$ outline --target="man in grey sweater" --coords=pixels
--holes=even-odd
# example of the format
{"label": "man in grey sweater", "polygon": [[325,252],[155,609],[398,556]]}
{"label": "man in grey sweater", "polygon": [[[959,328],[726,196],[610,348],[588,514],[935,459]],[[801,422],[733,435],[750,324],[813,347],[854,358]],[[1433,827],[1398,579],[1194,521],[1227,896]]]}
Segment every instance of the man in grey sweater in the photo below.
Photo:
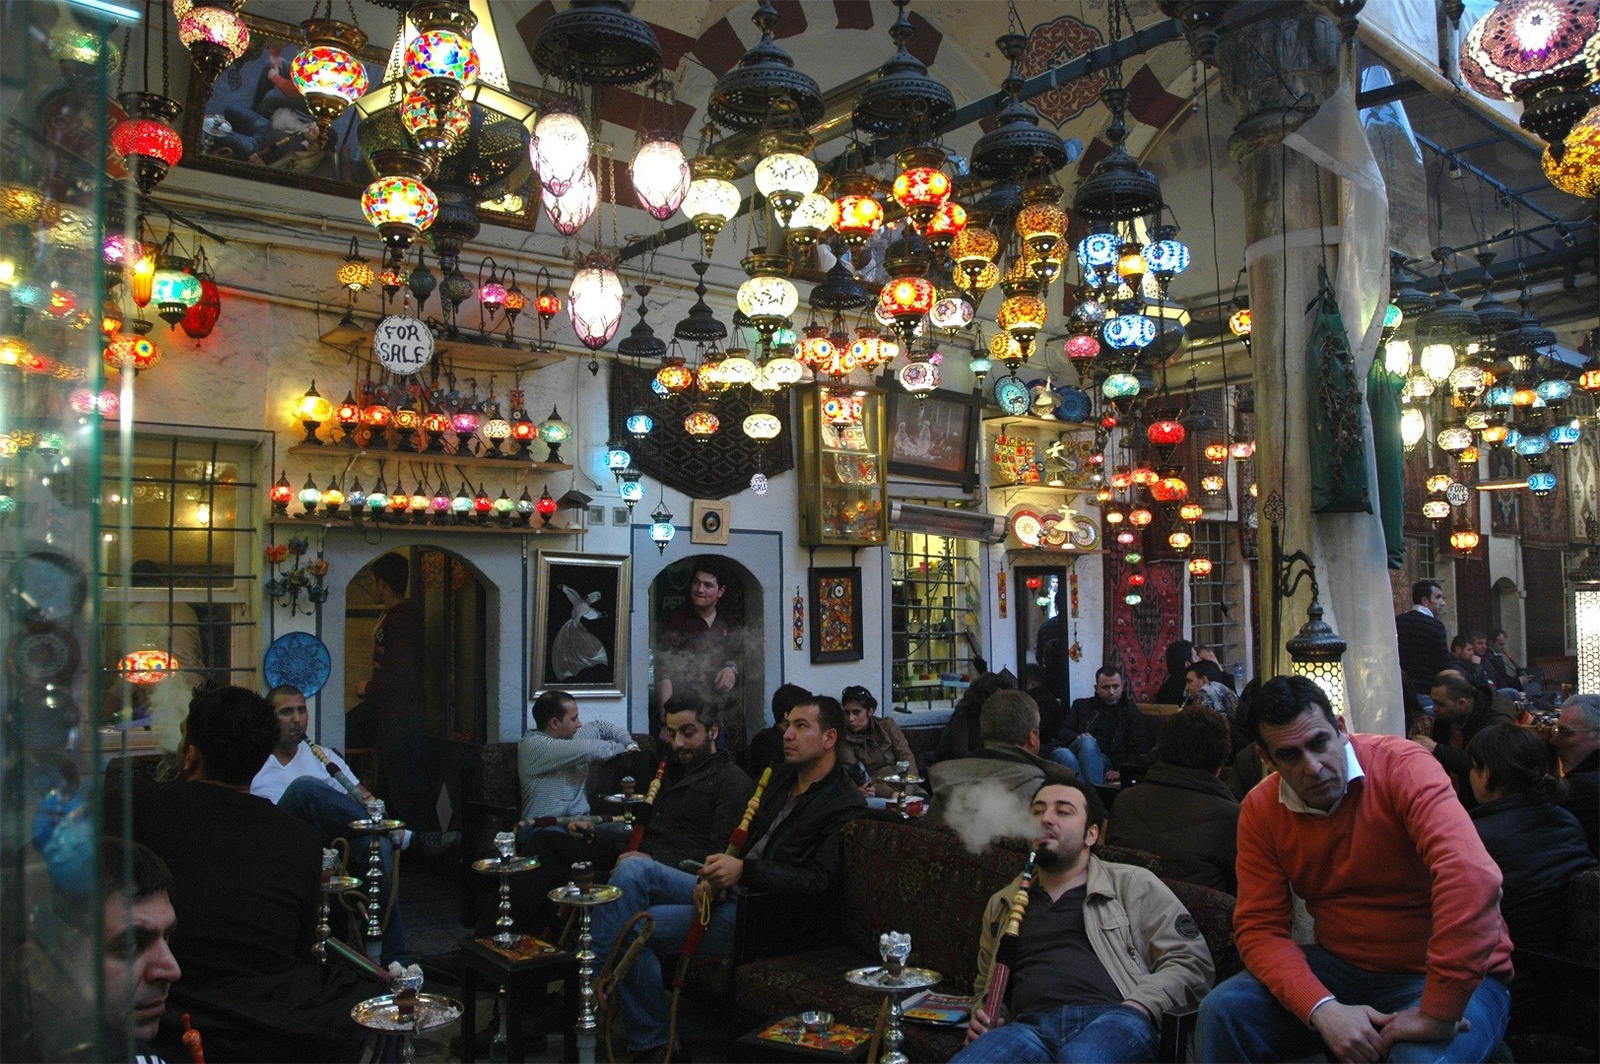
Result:
{"label": "man in grey sweater", "polygon": [[518,751],[518,771],[521,790],[523,829],[538,818],[555,817],[565,824],[590,813],[585,787],[591,765],[639,748],[625,729],[605,721],[581,722],[577,701],[566,691],[548,690],[539,696],[532,709],[534,727],[521,738]]}

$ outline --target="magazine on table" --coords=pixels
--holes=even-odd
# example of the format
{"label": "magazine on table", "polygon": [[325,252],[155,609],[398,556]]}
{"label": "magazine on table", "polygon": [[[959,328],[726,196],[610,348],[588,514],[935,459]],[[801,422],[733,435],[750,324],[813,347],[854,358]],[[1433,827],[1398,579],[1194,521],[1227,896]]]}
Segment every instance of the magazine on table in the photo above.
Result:
{"label": "magazine on table", "polygon": [[970,1013],[970,998],[966,996],[936,993],[930,989],[917,993],[904,1002],[902,1013],[904,1019],[933,1024],[954,1025],[967,1024]]}

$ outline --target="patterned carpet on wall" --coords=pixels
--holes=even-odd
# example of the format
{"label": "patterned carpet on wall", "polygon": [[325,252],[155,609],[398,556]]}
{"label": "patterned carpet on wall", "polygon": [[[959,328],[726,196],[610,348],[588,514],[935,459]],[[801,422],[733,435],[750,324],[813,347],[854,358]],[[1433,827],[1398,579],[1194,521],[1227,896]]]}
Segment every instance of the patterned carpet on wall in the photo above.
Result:
{"label": "patterned carpet on wall", "polygon": [[1123,600],[1129,589],[1127,582],[1128,568],[1120,552],[1114,551],[1105,555],[1106,631],[1107,661],[1116,661],[1122,668],[1136,700],[1147,701],[1166,678],[1165,648],[1183,635],[1183,562],[1149,562],[1143,568],[1148,581],[1139,589],[1142,599],[1139,605],[1130,607]]}

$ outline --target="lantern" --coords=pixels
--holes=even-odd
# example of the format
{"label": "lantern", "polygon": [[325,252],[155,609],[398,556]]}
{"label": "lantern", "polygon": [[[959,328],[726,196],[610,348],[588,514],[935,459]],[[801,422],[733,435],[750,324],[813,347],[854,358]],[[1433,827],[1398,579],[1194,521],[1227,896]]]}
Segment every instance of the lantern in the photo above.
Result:
{"label": "lantern", "polygon": [[621,283],[608,258],[596,253],[592,253],[583,259],[569,289],[569,315],[580,342],[592,350],[600,349],[615,335],[622,315],[624,294]]}
{"label": "lantern", "polygon": [[152,367],[160,361],[160,352],[148,339],[136,335],[120,333],[110,339],[103,357],[103,364],[110,370],[130,369],[135,373]]}
{"label": "lantern", "polygon": [[1121,370],[1108,375],[1102,385],[1102,393],[1107,399],[1112,400],[1131,398],[1137,396],[1140,390],[1139,382],[1133,374]]}
{"label": "lantern", "polygon": [[1031,348],[1034,338],[1045,326],[1048,315],[1048,306],[1037,294],[1036,283],[1020,282],[1013,286],[1013,290],[1002,303],[997,314],[997,324],[1018,342],[1025,357]]}
{"label": "lantern", "polygon": [[814,191],[805,195],[789,217],[788,226],[788,241],[798,249],[803,250],[810,248],[831,225],[832,201],[826,196]]}
{"label": "lantern", "polygon": [[1021,243],[1035,258],[1048,259],[1053,255],[1064,234],[1067,220],[1065,212],[1058,205],[1061,190],[1052,184],[1029,186],[1022,191],[1023,208],[1018,212],[1014,229]]}
{"label": "lantern", "polygon": [[1190,574],[1197,578],[1202,579],[1210,575],[1213,569],[1213,563],[1207,558],[1203,556],[1197,556],[1189,560],[1187,568]]}
{"label": "lantern", "polygon": [[1169,546],[1175,551],[1180,553],[1186,551],[1191,547],[1193,540],[1189,533],[1181,531],[1174,531],[1169,534],[1168,539]]}
{"label": "lantern", "polygon": [[759,442],[765,442],[778,436],[781,431],[781,421],[770,411],[758,410],[744,417],[742,427],[746,436]]}
{"label": "lantern", "polygon": [[1471,87],[1490,98],[1523,102],[1522,126],[1549,141],[1556,156],[1561,157],[1563,141],[1575,122],[1590,108],[1585,89],[1600,77],[1600,14],[1592,0],[1506,0],[1495,5],[1473,26],[1462,41],[1459,58],[1462,76]]}
{"label": "lantern", "polygon": [[331,417],[333,411],[332,404],[316,390],[314,379],[308,389],[296,403],[295,415],[301,422],[307,438],[302,443],[319,444],[323,442],[316,435],[317,428]]}
{"label": "lantern", "polygon": [[1157,501],[1165,503],[1176,502],[1186,497],[1188,489],[1187,483],[1180,478],[1175,476],[1160,479],[1149,486],[1151,497]]}
{"label": "lantern", "polygon": [[534,507],[541,519],[542,525],[547,525],[558,509],[557,501],[550,495],[547,485],[542,488],[541,495],[536,501]]}
{"label": "lantern", "polygon": [[1291,659],[1291,672],[1311,680],[1321,687],[1335,715],[1343,715],[1345,702],[1342,656],[1348,646],[1322,618],[1323,612],[1317,599],[1313,597],[1308,613],[1308,620],[1294,637],[1287,641],[1285,647]]}
{"label": "lantern", "polygon": [[553,109],[545,112],[536,124],[529,146],[530,159],[546,192],[551,195],[561,196],[569,192],[586,170],[591,150],[589,133],[580,117],[567,110]]}
{"label": "lantern", "polygon": [[1201,477],[1201,487],[1206,494],[1213,496],[1220,495],[1226,490],[1226,477],[1212,474]]}
{"label": "lantern", "polygon": [[1129,523],[1140,528],[1148,527],[1153,520],[1153,513],[1147,508],[1140,506],[1130,510],[1128,516]]}
{"label": "lantern", "polygon": [[891,186],[891,196],[905,211],[912,225],[919,231],[924,230],[942,205],[950,198],[952,187],[950,177],[940,169],[944,160],[944,152],[938,148],[919,147],[905,150],[897,158],[902,169]]}
{"label": "lantern", "polygon": [[1157,330],[1155,322],[1145,315],[1136,313],[1118,314],[1109,319],[1101,329],[1106,342],[1113,348],[1123,351],[1139,349],[1147,346],[1154,340]]}
{"label": "lantern", "polygon": [[965,229],[967,225],[968,216],[966,211],[960,204],[953,201],[946,201],[934,213],[924,228],[924,238],[931,249],[936,252],[943,253],[951,249],[954,242]]}
{"label": "lantern", "polygon": [[1090,234],[1079,241],[1076,250],[1076,258],[1086,277],[1094,274],[1103,282],[1117,262],[1121,247],[1121,242],[1114,233],[1097,232]]}
{"label": "lantern", "polygon": [[1557,485],[1557,478],[1554,472],[1536,472],[1529,475],[1526,482],[1529,489],[1536,496],[1547,496],[1554,492]]}
{"label": "lantern", "polygon": [[1542,158],[1544,173],[1554,187],[1577,197],[1593,199],[1600,195],[1600,108],[1591,107],[1586,116],[1577,123],[1566,137],[1564,154],[1558,160],[1547,147]]}
{"label": "lantern", "polygon": [[1090,334],[1084,333],[1075,333],[1067,338],[1063,346],[1064,353],[1069,359],[1078,360],[1092,359],[1098,356],[1101,350],[1100,341]]}
{"label": "lantern", "polygon": [[201,283],[188,271],[189,261],[173,255],[161,254],[152,284],[152,299],[161,318],[174,327],[181,321],[189,309],[199,301],[201,294]]}
{"label": "lantern", "polygon": [[975,315],[975,309],[971,301],[954,291],[940,295],[928,312],[929,320],[932,325],[952,336],[971,322]]}
{"label": "lantern", "polygon": [[1228,326],[1233,335],[1240,338],[1248,338],[1252,332],[1252,316],[1248,307],[1241,307],[1228,318]]}
{"label": "lantern", "polygon": [[1423,503],[1422,511],[1423,517],[1434,522],[1442,521],[1449,517],[1451,510],[1450,504],[1446,500],[1440,499],[1430,499]]}
{"label": "lantern", "polygon": [[189,51],[195,67],[200,76],[203,98],[210,95],[209,90],[224,69],[244,54],[250,43],[250,33],[242,17],[229,6],[196,5],[179,18],[178,31],[180,40]]}
{"label": "lantern", "polygon": [[141,648],[125,655],[118,663],[118,672],[127,682],[140,686],[154,685],[161,682],[180,669],[180,662],[171,654],[163,650],[152,648]]}
{"label": "lantern", "polygon": [[974,287],[986,268],[996,268],[994,261],[999,254],[1000,246],[998,236],[984,225],[973,223],[962,229],[950,246],[950,254],[966,280],[966,287]]}
{"label": "lantern", "polygon": [[1193,502],[1186,502],[1179,506],[1179,515],[1182,520],[1192,523],[1199,520],[1203,515],[1203,508],[1199,503]]}
{"label": "lantern", "polygon": [[307,514],[312,514],[316,510],[321,498],[321,491],[315,484],[309,472],[306,481],[298,495],[298,499],[304,507]]}
{"label": "lantern", "polygon": [[683,426],[686,433],[692,438],[700,442],[706,441],[720,429],[720,420],[712,410],[704,406],[695,408],[684,420]]}
{"label": "lantern", "polygon": [[694,386],[695,375],[680,358],[665,362],[657,372],[654,382],[670,394],[681,394]]}
{"label": "lantern", "polygon": [[559,446],[571,437],[572,431],[571,425],[560,418],[558,408],[553,407],[551,415],[538,425],[538,438],[550,448],[545,462],[552,464],[561,464]]}
{"label": "lantern", "polygon": [[[477,81],[480,71],[480,59],[469,35],[477,19],[469,13],[457,8],[452,22],[466,32],[459,32],[454,28],[427,28],[415,36],[405,50],[402,61],[405,73],[439,108],[446,106]],[[426,7],[451,7],[455,5],[435,4]],[[413,15],[421,29],[424,22]]]}
{"label": "lantern", "polygon": [[419,89],[412,89],[400,104],[401,124],[424,151],[435,153],[449,153],[469,129],[471,122],[471,111],[466,102],[459,97],[449,100],[443,107],[437,106]]}
{"label": "lantern", "polygon": [[398,174],[379,178],[367,186],[361,197],[362,211],[368,222],[378,230],[386,246],[396,252],[404,251],[419,234],[431,226],[438,212],[438,198],[429,188],[413,176]]}
{"label": "lantern", "polygon": [[1405,407],[1402,412],[1400,423],[1401,439],[1405,449],[1410,450],[1414,448],[1426,432],[1426,421],[1423,411],[1415,407]]}
{"label": "lantern", "polygon": [[368,38],[357,27],[330,19],[309,19],[301,24],[308,44],[291,60],[290,75],[309,113],[326,129],[345,112],[349,105],[366,92],[369,78],[357,56]]}
{"label": "lantern", "polygon": [[593,214],[599,202],[599,187],[593,171],[584,166],[575,180],[564,193],[542,196],[543,209],[557,231],[566,237],[575,234]]}
{"label": "lantern", "polygon": [[1463,528],[1452,533],[1450,537],[1450,544],[1456,550],[1464,553],[1472,551],[1479,545],[1480,537],[1478,533],[1468,528]]}
{"label": "lantern", "polygon": [[1187,269],[1192,259],[1190,251],[1176,236],[1176,227],[1164,226],[1157,230],[1157,239],[1145,245],[1141,254],[1150,271],[1164,289],[1176,275]]}
{"label": "lantern", "polygon": [[808,194],[817,188],[819,177],[817,166],[807,155],[814,145],[814,138],[805,131],[775,130],[763,133],[758,141],[762,156],[754,171],[754,182],[757,189],[767,199],[778,219],[780,226],[787,226],[794,211]]}
{"label": "lantern", "polygon": [[682,211],[694,227],[702,236],[707,257],[711,254],[716,236],[738,212],[742,201],[738,188],[731,180],[737,170],[730,161],[711,156],[697,156],[691,163],[692,178],[681,206]]}
{"label": "lantern", "polygon": [[280,478],[269,488],[269,498],[274,514],[278,516],[287,516],[287,508],[293,497],[293,489],[286,476],[286,471],[280,473]]}
{"label": "lantern", "polygon": [[830,215],[830,224],[849,248],[858,248],[883,225],[883,207],[872,194],[876,187],[876,182],[868,176],[860,174],[849,174],[841,181],[841,193],[834,202]]}
{"label": "lantern", "polygon": [[1161,419],[1151,423],[1146,430],[1147,437],[1151,444],[1161,447],[1176,447],[1183,442],[1187,434],[1185,428],[1180,422],[1170,419]]}
{"label": "lantern", "polygon": [[675,536],[676,530],[672,523],[673,515],[665,506],[663,501],[651,514],[652,523],[649,530],[650,539],[657,545],[659,553],[664,554],[665,549]]}
{"label": "lantern", "polygon": [[798,307],[799,295],[795,285],[777,271],[787,271],[786,257],[754,254],[745,258],[743,265],[750,277],[737,290],[736,301],[738,309],[745,314],[762,334],[769,338],[779,325],[792,316]]}
{"label": "lantern", "polygon": [[197,340],[208,337],[220,318],[221,310],[220,291],[210,271],[203,250],[196,257],[193,271],[200,288],[200,295],[197,301],[188,308],[179,324],[188,336]]}
{"label": "lantern", "polygon": [[643,209],[658,221],[664,221],[677,211],[686,196],[691,177],[690,167],[680,146],[665,133],[658,133],[645,140],[636,152],[630,164],[630,175],[635,192]]}

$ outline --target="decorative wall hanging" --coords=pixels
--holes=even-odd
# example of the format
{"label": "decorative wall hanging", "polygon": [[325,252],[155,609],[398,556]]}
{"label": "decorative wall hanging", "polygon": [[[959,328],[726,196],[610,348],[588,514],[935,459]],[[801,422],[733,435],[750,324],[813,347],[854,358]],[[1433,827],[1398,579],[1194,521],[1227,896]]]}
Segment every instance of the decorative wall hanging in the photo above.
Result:
{"label": "decorative wall hanging", "polygon": [[[609,432],[626,435],[629,415],[644,409],[654,420],[654,429],[634,454],[634,465],[643,473],[691,497],[721,499],[745,490],[758,470],[770,478],[793,469],[792,422],[788,402],[779,402],[773,411],[783,425],[778,437],[760,444],[737,431],[717,433],[702,441],[691,437],[684,428],[684,420],[694,407],[691,401],[678,395],[664,400],[653,391],[654,370],[619,364],[613,365]],[[717,399],[716,407],[720,420],[735,426],[756,409],[753,399],[733,389]]]}
{"label": "decorative wall hanging", "polygon": [[731,508],[729,503],[701,500],[693,500],[691,516],[691,544],[726,545],[730,542]]}
{"label": "decorative wall hanging", "polygon": [[862,581],[860,567],[834,567],[830,568],[811,568],[808,572],[812,614],[811,629],[811,663],[816,664],[860,661],[864,658],[862,628]]}
{"label": "decorative wall hanging", "polygon": [[793,599],[792,608],[792,642],[795,650],[800,650],[804,648],[805,614],[804,598],[797,586]]}
{"label": "decorative wall hanging", "polygon": [[628,680],[629,558],[625,556],[569,554],[540,551],[536,561],[530,693],[558,687],[577,696],[626,697]]}

